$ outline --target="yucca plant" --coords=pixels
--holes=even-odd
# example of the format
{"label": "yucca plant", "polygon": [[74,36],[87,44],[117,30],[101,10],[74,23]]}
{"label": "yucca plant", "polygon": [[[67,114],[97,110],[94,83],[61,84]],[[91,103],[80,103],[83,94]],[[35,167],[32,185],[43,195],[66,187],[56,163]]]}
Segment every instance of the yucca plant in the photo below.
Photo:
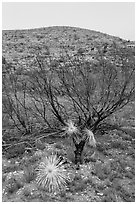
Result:
{"label": "yucca plant", "polygon": [[37,176],[36,180],[38,185],[44,189],[51,193],[54,193],[59,192],[65,189],[67,185],[67,182],[70,182],[73,176],[71,170],[65,169],[64,160],[57,156],[58,155],[51,154],[53,155],[46,156],[40,163],[37,169]]}
{"label": "yucca plant", "polygon": [[66,122],[66,126],[62,128],[64,129],[62,130],[65,130],[65,133],[63,134],[67,134],[72,139],[75,146],[75,152],[74,150],[75,158],[75,164],[82,164],[82,154],[86,143],[91,148],[95,149],[96,147],[96,141],[94,137],[94,135],[92,131],[86,128],[81,129],[77,127],[77,126],[72,120],[68,120],[70,121]]}

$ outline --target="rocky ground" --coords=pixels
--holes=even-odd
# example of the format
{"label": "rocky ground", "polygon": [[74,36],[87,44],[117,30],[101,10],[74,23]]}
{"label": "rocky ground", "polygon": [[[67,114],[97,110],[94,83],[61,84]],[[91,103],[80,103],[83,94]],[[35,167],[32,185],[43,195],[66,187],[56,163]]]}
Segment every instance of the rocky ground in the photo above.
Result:
{"label": "rocky ground", "polygon": [[46,190],[40,189],[36,182],[36,174],[35,169],[37,165],[41,158],[41,155],[45,152],[51,151],[56,152],[60,155],[67,157],[69,161],[73,161],[73,154],[67,153],[65,143],[56,142],[51,144],[46,143],[46,140],[43,146],[37,143],[37,150],[29,153],[25,153],[19,157],[7,159],[6,157],[3,157],[3,201],[6,202],[135,202],[135,164],[134,157],[135,159],[134,148],[134,139],[126,134],[119,134],[115,132],[111,132],[110,134],[106,134],[101,137],[99,136],[96,137],[97,143],[97,147],[95,155],[91,157],[88,152],[84,157],[84,162],[77,171],[73,162],[71,164],[75,175],[73,180],[68,185],[66,190],[56,194],[56,195],[46,192]]}

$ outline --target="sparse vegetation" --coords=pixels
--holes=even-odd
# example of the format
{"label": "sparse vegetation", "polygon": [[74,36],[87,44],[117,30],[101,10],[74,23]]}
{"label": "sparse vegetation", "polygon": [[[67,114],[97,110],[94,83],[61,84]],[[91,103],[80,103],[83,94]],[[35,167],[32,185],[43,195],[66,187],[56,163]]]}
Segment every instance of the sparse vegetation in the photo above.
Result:
{"label": "sparse vegetation", "polygon": [[[3,32],[3,139],[3,201],[29,201],[34,202],[41,201],[68,201],[113,202],[134,201],[134,178],[135,174],[134,167],[134,91],[135,87],[134,82],[135,67],[134,58],[134,48],[126,46],[126,41],[110,36],[92,31],[62,27],[55,27],[46,29]],[[58,181],[50,176],[49,172],[46,173],[43,169],[47,169],[50,162],[51,155],[56,155],[56,161],[50,163],[55,167],[56,174],[51,176],[57,176],[57,170],[67,172],[71,170],[72,180],[68,182],[67,177],[59,177]],[[64,191],[58,191],[62,184],[66,187]],[[44,189],[39,186],[37,182],[38,178]],[[40,167],[38,176],[36,169]],[[16,55],[14,59],[13,55],[14,51]],[[61,161],[62,166],[58,167]],[[47,161],[42,159],[47,157]],[[52,193],[55,192],[56,196]]]}

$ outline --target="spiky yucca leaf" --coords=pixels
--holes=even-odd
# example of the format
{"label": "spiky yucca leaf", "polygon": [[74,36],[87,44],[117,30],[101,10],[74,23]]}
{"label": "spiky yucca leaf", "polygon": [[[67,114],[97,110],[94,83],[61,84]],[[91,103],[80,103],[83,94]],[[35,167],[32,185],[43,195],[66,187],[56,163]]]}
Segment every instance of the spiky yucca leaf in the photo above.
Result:
{"label": "spiky yucca leaf", "polygon": [[96,147],[96,141],[94,137],[94,135],[92,131],[88,129],[86,129],[84,130],[87,136],[87,141],[89,146],[94,147]]}
{"label": "spiky yucca leaf", "polygon": [[45,157],[41,163],[39,164],[37,176],[36,180],[38,185],[42,187],[42,188],[47,190],[47,191],[52,193],[57,192],[64,189],[66,186],[67,182],[71,180],[71,172],[65,169],[65,167],[63,164],[64,161],[62,160],[61,162],[60,158],[57,157],[57,155],[51,155],[46,157]]}

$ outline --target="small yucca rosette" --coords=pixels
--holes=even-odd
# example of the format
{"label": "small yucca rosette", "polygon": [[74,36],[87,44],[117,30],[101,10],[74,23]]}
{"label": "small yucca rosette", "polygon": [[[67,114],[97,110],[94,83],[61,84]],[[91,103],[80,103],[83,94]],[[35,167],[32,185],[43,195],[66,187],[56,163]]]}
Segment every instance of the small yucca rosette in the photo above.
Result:
{"label": "small yucca rosette", "polygon": [[70,135],[78,133],[79,131],[76,125],[77,124],[73,124],[75,123],[71,120],[67,120],[69,121],[67,122],[65,127],[62,129],[66,131],[64,132]]}
{"label": "small yucca rosette", "polygon": [[45,157],[41,163],[40,163],[38,168],[37,171],[38,171],[36,180],[38,185],[42,187],[44,189],[51,193],[55,193],[65,189],[67,185],[67,183],[71,181],[72,177],[72,172],[69,170],[65,169],[64,163],[63,165],[64,160],[62,160],[56,155],[51,155],[46,157]]}

